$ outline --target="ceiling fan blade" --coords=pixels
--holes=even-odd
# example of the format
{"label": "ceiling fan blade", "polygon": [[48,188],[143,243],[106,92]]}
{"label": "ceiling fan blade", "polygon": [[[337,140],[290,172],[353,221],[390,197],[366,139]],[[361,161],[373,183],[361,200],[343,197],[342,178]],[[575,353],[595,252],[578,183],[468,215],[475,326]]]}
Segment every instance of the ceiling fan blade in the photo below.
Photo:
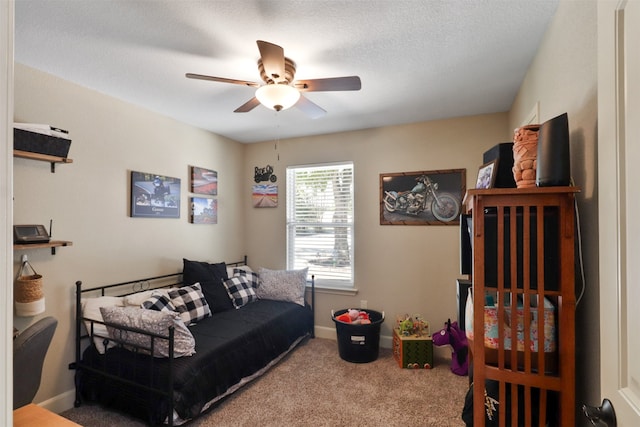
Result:
{"label": "ceiling fan blade", "polygon": [[205,80],[218,82],[235,84],[253,87],[259,87],[260,85],[259,83],[255,82],[239,80],[224,78],[205,75],[190,73],[186,73],[186,78]]}
{"label": "ceiling fan blade", "polygon": [[326,110],[323,109],[319,106],[301,94],[299,99],[295,106],[299,109],[305,114],[312,119],[315,119],[321,117],[326,114]]}
{"label": "ceiling fan blade", "polygon": [[300,92],[309,91],[356,91],[361,89],[361,79],[357,76],[349,76],[345,77],[327,78],[320,79],[300,80],[294,81],[294,85]]}
{"label": "ceiling fan blade", "polygon": [[255,97],[254,97],[241,106],[234,110],[235,113],[241,113],[248,112],[252,110],[260,104],[259,100]]}
{"label": "ceiling fan blade", "polygon": [[285,62],[284,51],[282,47],[265,41],[258,40],[257,42],[266,76],[277,83],[283,81],[285,78]]}

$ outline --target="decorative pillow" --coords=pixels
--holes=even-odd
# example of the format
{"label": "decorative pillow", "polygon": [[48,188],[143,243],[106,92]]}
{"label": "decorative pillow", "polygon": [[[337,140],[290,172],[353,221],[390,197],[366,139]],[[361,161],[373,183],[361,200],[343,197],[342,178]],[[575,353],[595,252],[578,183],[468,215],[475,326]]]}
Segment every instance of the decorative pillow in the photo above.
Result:
{"label": "decorative pillow", "polygon": [[236,275],[224,281],[224,284],[235,308],[238,309],[247,304],[256,300],[257,300],[255,289],[245,275]]}
{"label": "decorative pillow", "polygon": [[160,293],[154,293],[147,299],[141,303],[141,308],[164,312],[172,313],[177,311],[170,298]]}
{"label": "decorative pillow", "polygon": [[258,288],[260,284],[259,279],[259,275],[256,273],[250,270],[241,269],[237,268],[233,268],[233,276],[242,276],[246,277],[250,284],[254,289]]}
{"label": "decorative pillow", "polygon": [[272,270],[261,268],[258,273],[260,280],[260,284],[256,291],[257,295],[259,299],[268,299],[294,302],[300,305],[304,306],[305,302],[304,298],[308,268],[297,270]]}
{"label": "decorative pillow", "polygon": [[[152,333],[168,337],[168,328],[174,325],[174,357],[189,356],[195,354],[195,339],[180,317],[179,313],[168,313],[131,307],[101,307],[101,312],[105,322],[127,327],[140,329]],[[151,337],[140,333],[118,329],[112,326],[107,326],[110,336],[126,345],[127,344],[146,347],[151,354]],[[153,357],[169,357],[169,340],[156,338],[153,341]]]}
{"label": "decorative pillow", "polygon": [[227,269],[225,263],[211,264],[206,262],[190,261],[183,258],[183,282],[188,285],[196,283],[201,283],[202,291],[210,307],[210,310],[214,312],[221,312],[235,308],[230,300],[222,282],[228,279]]}
{"label": "decorative pillow", "polygon": [[[103,297],[87,298],[83,298],[81,301],[82,317],[100,322],[104,322],[100,309],[102,307],[124,307],[124,300],[122,297],[102,296]],[[104,340],[109,336],[107,328],[103,324],[95,323],[93,325],[94,339],[94,345],[100,354],[104,354],[105,350]],[[88,333],[91,333],[91,322],[85,320],[85,327]],[[107,349],[116,345],[110,340]],[[95,336],[100,335],[101,337]]]}
{"label": "decorative pillow", "polygon": [[125,306],[129,306],[140,307],[142,303],[148,299],[155,294],[160,294],[168,297],[168,292],[172,289],[176,288],[158,288],[138,292],[128,295],[124,296],[124,302]]}
{"label": "decorative pillow", "polygon": [[227,273],[228,277],[231,277],[236,274],[235,273],[236,270],[241,270],[249,272],[250,272],[254,271],[247,265],[241,265],[243,266],[239,266],[227,267]]}
{"label": "decorative pillow", "polygon": [[203,294],[199,283],[195,283],[194,285],[178,288],[169,292],[169,296],[177,312],[179,312],[185,324],[189,325],[212,315],[206,299]]}

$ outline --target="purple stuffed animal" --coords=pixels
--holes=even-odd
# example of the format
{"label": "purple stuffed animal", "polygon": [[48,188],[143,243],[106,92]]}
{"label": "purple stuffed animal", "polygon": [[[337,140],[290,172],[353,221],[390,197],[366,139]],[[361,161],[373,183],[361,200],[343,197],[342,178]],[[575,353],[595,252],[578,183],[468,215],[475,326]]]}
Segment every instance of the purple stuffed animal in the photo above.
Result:
{"label": "purple stuffed animal", "polygon": [[452,349],[452,356],[451,371],[455,374],[462,376],[468,375],[468,342],[465,332],[461,330],[456,322],[451,322],[449,318],[443,329],[434,333],[432,337],[433,344],[437,346],[451,345]]}

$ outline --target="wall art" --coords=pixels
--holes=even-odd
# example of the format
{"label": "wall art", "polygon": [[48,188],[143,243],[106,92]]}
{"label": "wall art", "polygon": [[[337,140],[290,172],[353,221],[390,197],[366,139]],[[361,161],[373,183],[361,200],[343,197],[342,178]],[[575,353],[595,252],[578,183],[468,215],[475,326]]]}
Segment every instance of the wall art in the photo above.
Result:
{"label": "wall art", "polygon": [[217,199],[209,198],[192,197],[190,200],[191,209],[190,222],[194,224],[217,224]]}
{"label": "wall art", "polygon": [[199,167],[191,166],[191,185],[190,189],[192,193],[207,195],[217,195],[218,187],[218,175],[216,171],[211,170]]}
{"label": "wall art", "polygon": [[181,179],[152,173],[133,171],[131,173],[131,206],[130,213],[132,217],[180,218],[180,207],[181,199],[180,197]]}
{"label": "wall art", "polygon": [[267,166],[260,168],[256,166],[255,169],[254,178],[254,182],[259,183],[264,181],[268,181],[274,183],[277,181],[277,177],[273,173],[274,170],[272,165],[267,165]]}
{"label": "wall art", "polygon": [[459,224],[459,216],[461,212],[461,202],[466,190],[466,169],[452,169],[446,170],[423,171],[380,174],[380,225],[454,225]]}
{"label": "wall art", "polygon": [[257,208],[274,208],[278,206],[278,186],[271,184],[257,184],[253,186],[253,190],[252,194],[253,206]]}
{"label": "wall art", "polygon": [[498,160],[496,159],[483,165],[479,169],[476,184],[476,189],[488,189],[493,188],[495,181],[497,173],[497,164]]}

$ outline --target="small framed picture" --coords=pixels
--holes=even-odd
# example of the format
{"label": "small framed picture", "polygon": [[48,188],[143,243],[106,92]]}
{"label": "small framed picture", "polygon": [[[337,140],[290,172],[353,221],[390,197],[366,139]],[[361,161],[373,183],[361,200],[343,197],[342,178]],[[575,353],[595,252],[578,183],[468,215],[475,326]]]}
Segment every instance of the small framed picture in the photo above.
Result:
{"label": "small framed picture", "polygon": [[253,186],[252,199],[254,208],[274,208],[278,206],[278,186],[271,184],[255,184]]}
{"label": "small framed picture", "polygon": [[489,189],[493,187],[496,177],[497,164],[498,160],[496,159],[481,166],[479,169],[476,185],[476,189]]}
{"label": "small framed picture", "polygon": [[217,199],[209,198],[191,197],[191,207],[190,222],[194,224],[217,224]]}
{"label": "small framed picture", "polygon": [[198,194],[209,195],[217,195],[218,185],[218,175],[216,171],[199,167],[191,166],[191,192]]}

